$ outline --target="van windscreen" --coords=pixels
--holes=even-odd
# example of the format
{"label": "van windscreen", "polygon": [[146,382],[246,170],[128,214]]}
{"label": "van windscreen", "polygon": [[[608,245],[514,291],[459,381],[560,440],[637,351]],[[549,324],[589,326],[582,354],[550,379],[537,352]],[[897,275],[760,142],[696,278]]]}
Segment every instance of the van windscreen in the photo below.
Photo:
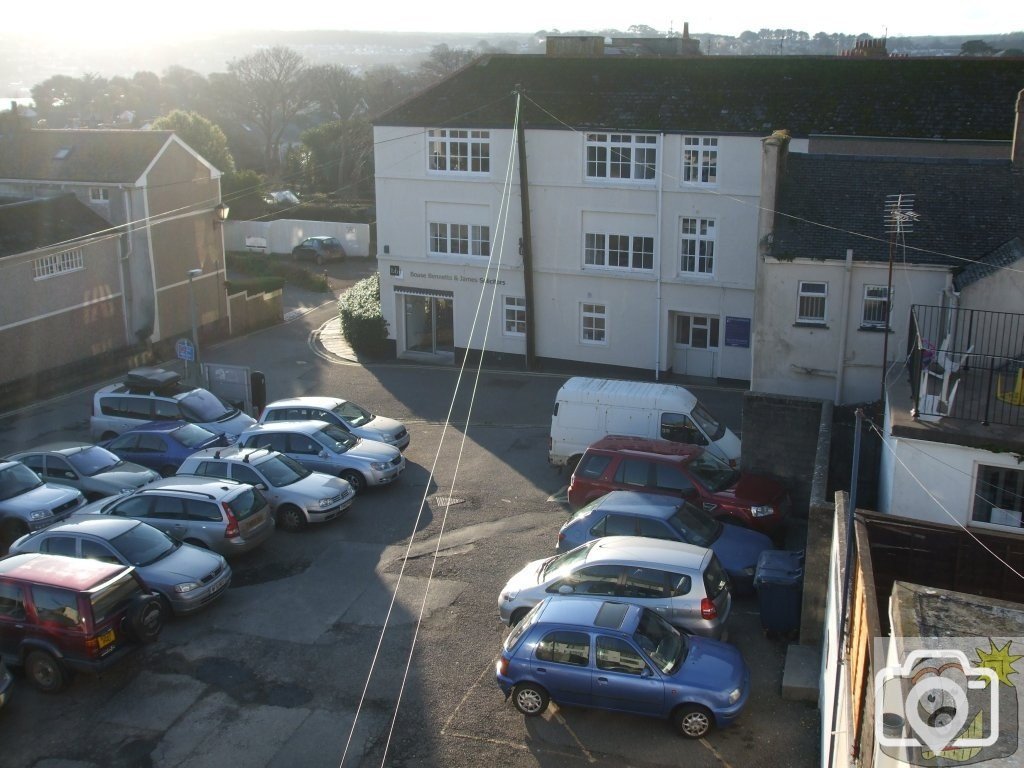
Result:
{"label": "van windscreen", "polygon": [[725,433],[725,427],[721,424],[698,402],[694,407],[691,414],[694,420],[711,441],[716,441],[722,438]]}

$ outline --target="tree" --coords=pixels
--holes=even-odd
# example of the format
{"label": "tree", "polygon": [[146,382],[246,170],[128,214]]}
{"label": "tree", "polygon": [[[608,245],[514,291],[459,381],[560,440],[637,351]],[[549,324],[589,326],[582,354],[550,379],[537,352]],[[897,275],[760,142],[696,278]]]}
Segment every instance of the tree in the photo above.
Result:
{"label": "tree", "polygon": [[195,112],[186,112],[182,110],[175,110],[153,122],[153,128],[157,130],[170,130],[222,173],[232,173],[235,169],[235,164],[228,147],[226,136],[219,126]]}
{"label": "tree", "polygon": [[318,107],[320,112],[329,120],[344,120],[350,118],[360,107],[365,88],[363,80],[348,68],[334,64],[312,66],[307,71],[307,76],[310,98]]}
{"label": "tree", "polygon": [[960,56],[991,56],[996,53],[996,49],[983,40],[979,39],[972,39],[961,44]]}
{"label": "tree", "polygon": [[264,143],[264,162],[267,172],[273,174],[278,170],[282,139],[285,131],[301,110],[311,104],[306,76],[306,65],[302,55],[281,45],[228,62],[228,76],[221,81],[218,89],[222,98],[233,106],[238,118],[252,123],[253,128],[260,133]]}
{"label": "tree", "polygon": [[431,79],[440,79],[453,73],[472,61],[476,54],[471,49],[451,48],[445,44],[439,44],[432,48],[428,57],[420,66],[420,71]]}

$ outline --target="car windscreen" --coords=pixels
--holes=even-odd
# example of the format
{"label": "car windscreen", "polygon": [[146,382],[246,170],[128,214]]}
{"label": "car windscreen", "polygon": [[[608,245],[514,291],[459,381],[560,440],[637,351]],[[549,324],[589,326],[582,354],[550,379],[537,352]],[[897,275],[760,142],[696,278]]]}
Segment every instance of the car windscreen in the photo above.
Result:
{"label": "car windscreen", "polygon": [[164,558],[181,545],[161,531],[144,523],[140,523],[122,534],[113,538],[110,542],[121,554],[126,561],[136,566],[145,566]]}
{"label": "car windscreen", "polygon": [[713,492],[721,491],[734,485],[739,480],[739,471],[732,468],[716,456],[706,451],[695,456],[687,465],[688,470]]}
{"label": "car windscreen", "polygon": [[644,609],[641,614],[639,622],[633,638],[663,673],[670,674],[679,668],[685,659],[688,651],[688,646],[685,636],[660,616],[652,611]]}
{"label": "car windscreen", "polygon": [[323,445],[336,453],[344,453],[357,444],[360,440],[353,435],[334,425],[327,425],[316,432],[315,439]]}
{"label": "car windscreen", "polygon": [[0,471],[0,500],[6,500],[20,495],[35,488],[42,486],[43,482],[38,475],[26,466],[19,463],[10,466]]}
{"label": "car windscreen", "polygon": [[552,558],[545,563],[541,570],[540,578],[544,581],[560,571],[572,568],[585,562],[588,554],[591,547],[597,540],[582,545],[570,551]]}
{"label": "car windscreen", "polygon": [[259,511],[266,505],[266,501],[262,494],[254,488],[250,487],[239,494],[226,504],[236,519],[239,522],[251,516]]}
{"label": "car windscreen", "polygon": [[94,625],[100,625],[123,609],[132,600],[143,593],[138,581],[134,578],[131,572],[126,572],[118,578],[108,583],[101,589],[95,591],[90,594]]}
{"label": "car windscreen", "polygon": [[76,452],[67,454],[66,458],[78,473],[87,476],[93,476],[99,473],[113,468],[123,462],[118,456],[106,449],[98,446],[90,446]]}
{"label": "car windscreen", "polygon": [[717,441],[723,437],[726,429],[703,405],[698,402],[694,407],[691,413],[692,417],[710,440]]}
{"label": "car windscreen", "polygon": [[188,448],[192,448],[202,444],[216,437],[216,434],[196,424],[185,424],[178,428],[173,430],[170,434],[172,438],[182,445]]}
{"label": "car windscreen", "polygon": [[311,470],[306,468],[286,455],[277,455],[259,464],[258,468],[269,484],[275,487],[283,487],[294,483],[312,474]]}
{"label": "car windscreen", "polygon": [[354,427],[359,427],[369,422],[374,418],[372,414],[357,404],[350,401],[344,401],[332,409],[332,412]]}
{"label": "car windscreen", "polygon": [[237,414],[238,410],[214,394],[204,389],[196,389],[188,393],[179,400],[179,407],[186,419],[195,422],[214,422],[229,419]]}
{"label": "car windscreen", "polygon": [[669,525],[688,543],[705,548],[711,545],[720,536],[723,524],[713,518],[705,512],[688,503],[684,502],[668,520]]}

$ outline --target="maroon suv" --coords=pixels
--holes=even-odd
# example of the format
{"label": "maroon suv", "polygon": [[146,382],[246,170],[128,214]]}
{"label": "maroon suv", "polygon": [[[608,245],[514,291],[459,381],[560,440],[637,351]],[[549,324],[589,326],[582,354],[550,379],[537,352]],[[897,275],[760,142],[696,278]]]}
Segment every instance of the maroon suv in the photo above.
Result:
{"label": "maroon suv", "polygon": [[11,556],[0,560],[0,659],[11,666],[24,667],[29,681],[43,692],[56,692],[64,687],[75,671],[98,673],[106,669],[139,644],[155,641],[163,627],[163,614],[158,598],[147,590],[131,566],[46,554],[30,553]]}
{"label": "maroon suv", "polygon": [[785,488],[771,477],[741,473],[701,447],[663,440],[624,436],[607,436],[588,447],[573,473],[568,490],[569,503],[574,510],[613,490],[631,490],[686,497],[717,518],[771,534],[777,531],[789,512],[790,502]]}

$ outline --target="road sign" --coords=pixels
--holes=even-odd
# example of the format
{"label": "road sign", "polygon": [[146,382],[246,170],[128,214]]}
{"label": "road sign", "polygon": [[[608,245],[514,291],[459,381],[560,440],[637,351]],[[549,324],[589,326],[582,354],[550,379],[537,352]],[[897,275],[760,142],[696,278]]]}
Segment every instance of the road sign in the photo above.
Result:
{"label": "road sign", "polygon": [[185,338],[177,340],[175,348],[177,358],[186,361],[195,361],[195,348],[191,341]]}

